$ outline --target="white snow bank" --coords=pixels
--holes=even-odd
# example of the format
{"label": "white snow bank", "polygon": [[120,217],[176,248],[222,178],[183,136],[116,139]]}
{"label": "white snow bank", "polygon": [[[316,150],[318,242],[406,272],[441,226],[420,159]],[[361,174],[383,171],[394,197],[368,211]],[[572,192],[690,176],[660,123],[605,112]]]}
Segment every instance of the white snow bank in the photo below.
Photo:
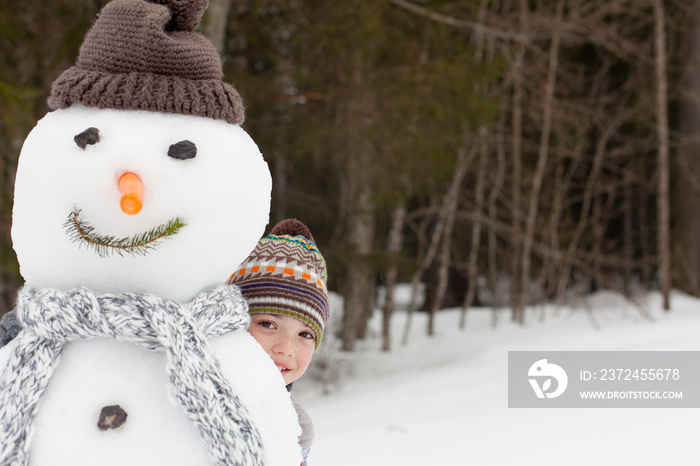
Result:
{"label": "white snow bank", "polygon": [[[336,354],[335,359],[342,362],[341,380],[333,394],[324,396],[318,383],[307,377],[295,384],[296,396],[314,418],[317,436],[309,459],[309,465],[466,465],[662,465],[697,465],[700,451],[697,438],[700,427],[700,412],[692,409],[511,409],[507,408],[507,354],[509,350],[700,350],[700,300],[678,293],[672,295],[673,312],[663,313],[659,294],[651,294],[638,300],[643,310],[613,292],[600,292],[590,297],[580,308],[533,307],[528,309],[526,326],[512,324],[507,310],[501,311],[497,328],[491,328],[492,311],[488,308],[470,309],[466,331],[458,328],[459,310],[441,311],[437,317],[437,335],[431,338],[424,335],[426,315],[416,313],[408,346],[399,345],[406,316],[399,312],[393,321],[394,349],[390,354],[379,351],[380,312],[371,320],[371,337],[356,354]],[[342,317],[338,307],[332,311],[332,318]]]}

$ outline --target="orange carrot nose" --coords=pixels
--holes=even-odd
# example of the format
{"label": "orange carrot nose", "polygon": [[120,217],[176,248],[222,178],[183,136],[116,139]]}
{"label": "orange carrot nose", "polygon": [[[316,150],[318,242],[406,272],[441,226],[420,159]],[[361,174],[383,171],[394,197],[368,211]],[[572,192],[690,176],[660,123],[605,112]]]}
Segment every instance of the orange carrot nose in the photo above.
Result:
{"label": "orange carrot nose", "polygon": [[134,215],[139,213],[143,205],[144,193],[144,189],[143,184],[139,177],[133,173],[126,172],[119,178],[118,185],[121,196],[120,206],[123,212],[129,215]]}

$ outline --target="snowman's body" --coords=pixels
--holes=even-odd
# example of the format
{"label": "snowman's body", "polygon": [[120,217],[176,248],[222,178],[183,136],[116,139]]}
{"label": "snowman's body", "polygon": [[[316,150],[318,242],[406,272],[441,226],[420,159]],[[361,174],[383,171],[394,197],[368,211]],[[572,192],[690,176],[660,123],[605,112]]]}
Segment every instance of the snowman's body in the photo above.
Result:
{"label": "snowman's body", "polygon": [[[251,138],[238,126],[206,118],[131,110],[96,109],[74,106],[48,114],[28,136],[18,162],[12,236],[26,286],[37,290],[52,288],[67,291],[82,285],[97,294],[131,292],[155,295],[184,305],[201,290],[223,282],[252,249],[267,223],[271,182],[268,168]],[[169,393],[165,352],[145,350],[127,342],[99,338],[68,343],[38,408],[29,450],[30,464],[39,466],[112,464],[188,466],[214,464],[197,428]],[[243,330],[210,339],[209,345],[230,384],[260,432],[269,465],[299,464],[300,450],[296,440],[299,429],[295,413],[277,368],[254,340]],[[136,175],[142,184],[142,209],[126,213],[119,205],[125,194],[117,185],[124,172]],[[122,426],[101,431],[97,426],[102,407],[118,405],[128,416]],[[178,158],[168,154],[170,146],[188,140],[190,155]],[[0,350],[0,370],[5,367],[17,340]]]}
{"label": "snowman's body", "polygon": [[[107,339],[73,342],[67,345],[35,419],[35,431],[29,452],[31,465],[72,466],[115,465],[209,466],[213,463],[198,430],[168,393],[168,380],[165,370],[165,354],[142,350],[130,344]],[[257,344],[245,331],[211,339],[211,346],[234,390],[248,410],[265,443],[265,449],[269,465],[295,465],[299,463],[300,448],[294,440],[296,426],[293,409],[289,409],[288,395],[281,385],[279,372],[274,366],[270,367],[268,355],[255,350]],[[128,414],[126,422],[115,430],[100,430],[97,425],[102,407],[118,405]],[[14,346],[13,341],[0,351],[0,365],[4,363]],[[249,380],[250,375],[255,373],[255,380]]]}

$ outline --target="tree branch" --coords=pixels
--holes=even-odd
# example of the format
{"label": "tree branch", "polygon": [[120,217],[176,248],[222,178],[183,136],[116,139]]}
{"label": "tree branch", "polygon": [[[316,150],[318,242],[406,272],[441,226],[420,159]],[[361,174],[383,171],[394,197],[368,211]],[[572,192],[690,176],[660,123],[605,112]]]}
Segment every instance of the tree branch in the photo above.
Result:
{"label": "tree branch", "polygon": [[515,34],[492,28],[480,23],[472,21],[459,19],[449,16],[434,12],[424,7],[419,6],[409,1],[403,0],[389,0],[394,4],[412,12],[437,22],[459,28],[472,30],[476,33],[486,35],[505,40],[519,42],[526,42],[529,38],[524,34]]}

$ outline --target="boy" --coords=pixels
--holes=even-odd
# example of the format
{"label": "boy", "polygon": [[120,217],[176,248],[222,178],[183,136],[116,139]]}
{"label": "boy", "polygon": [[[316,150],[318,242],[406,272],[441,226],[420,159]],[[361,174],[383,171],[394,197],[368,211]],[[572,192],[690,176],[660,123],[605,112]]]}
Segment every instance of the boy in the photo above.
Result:
{"label": "boy", "polygon": [[[303,223],[289,218],[277,224],[268,236],[261,239],[255,249],[238,270],[230,278],[228,283],[238,286],[248,302],[251,321],[249,332],[270,356],[280,370],[287,389],[291,390],[292,383],[306,371],[316,348],[320,345],[323,330],[328,318],[327,272],[325,260],[316,246],[309,230]],[[305,466],[313,437],[313,426],[307,413],[292,399],[303,431],[299,439]]]}

